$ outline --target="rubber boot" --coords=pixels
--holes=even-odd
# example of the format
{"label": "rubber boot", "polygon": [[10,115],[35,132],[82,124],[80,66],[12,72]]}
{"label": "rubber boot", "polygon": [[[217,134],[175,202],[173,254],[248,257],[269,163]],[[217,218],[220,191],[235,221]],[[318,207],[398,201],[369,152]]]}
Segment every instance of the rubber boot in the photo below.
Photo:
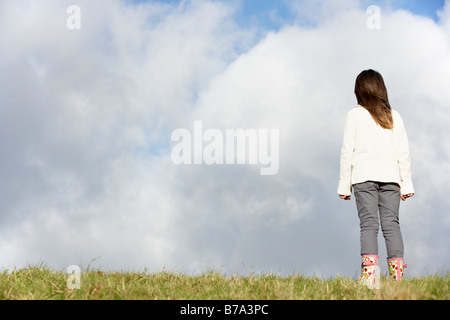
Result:
{"label": "rubber boot", "polygon": [[407,266],[404,262],[404,258],[396,258],[392,259],[387,259],[388,262],[390,278],[398,283],[402,281],[403,277],[404,270]]}
{"label": "rubber boot", "polygon": [[376,288],[379,289],[379,279],[380,275],[379,270],[377,265],[378,259],[378,255],[362,255],[361,271],[361,275],[358,281],[358,284],[365,285],[370,289]]}

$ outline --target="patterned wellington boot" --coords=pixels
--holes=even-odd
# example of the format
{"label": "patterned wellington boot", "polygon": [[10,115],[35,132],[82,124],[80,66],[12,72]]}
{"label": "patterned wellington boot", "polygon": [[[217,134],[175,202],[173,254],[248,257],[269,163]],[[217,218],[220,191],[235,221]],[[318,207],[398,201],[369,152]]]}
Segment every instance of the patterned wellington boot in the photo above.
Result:
{"label": "patterned wellington boot", "polygon": [[388,259],[389,272],[390,276],[391,279],[397,282],[401,282],[403,277],[404,268],[408,267],[407,266],[404,262],[404,258],[395,258],[393,259]]}
{"label": "patterned wellington boot", "polygon": [[376,288],[379,289],[379,279],[380,275],[377,264],[378,260],[378,255],[363,255],[362,258],[361,271],[361,275],[358,281],[358,284],[365,285],[370,289]]}

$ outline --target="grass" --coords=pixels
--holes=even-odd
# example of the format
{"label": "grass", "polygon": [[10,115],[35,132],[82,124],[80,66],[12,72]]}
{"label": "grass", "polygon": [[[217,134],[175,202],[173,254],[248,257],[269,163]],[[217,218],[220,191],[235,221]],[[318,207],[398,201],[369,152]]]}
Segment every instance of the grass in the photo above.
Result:
{"label": "grass", "polygon": [[163,271],[151,274],[134,272],[107,272],[90,270],[80,273],[80,289],[68,289],[69,275],[62,271],[55,271],[41,265],[13,271],[4,270],[0,275],[0,300],[117,300],[248,300],[398,300],[448,300],[450,296],[449,292],[450,274],[410,278],[406,278],[401,284],[393,283],[382,276],[380,290],[370,290],[365,287],[357,285],[354,279],[338,276],[327,279],[297,275],[285,276],[281,277],[273,274],[254,274],[247,276],[228,276],[212,271],[195,276]]}

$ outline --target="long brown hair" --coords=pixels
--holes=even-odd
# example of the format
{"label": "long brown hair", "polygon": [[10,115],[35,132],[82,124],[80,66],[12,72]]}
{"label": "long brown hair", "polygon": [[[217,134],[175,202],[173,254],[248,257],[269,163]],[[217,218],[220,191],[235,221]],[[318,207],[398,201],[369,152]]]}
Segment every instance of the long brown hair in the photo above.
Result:
{"label": "long brown hair", "polygon": [[357,78],[355,84],[355,93],[358,104],[366,108],[369,112],[376,123],[385,129],[393,129],[393,119],[387,91],[383,78],[379,72],[369,69],[360,73]]}

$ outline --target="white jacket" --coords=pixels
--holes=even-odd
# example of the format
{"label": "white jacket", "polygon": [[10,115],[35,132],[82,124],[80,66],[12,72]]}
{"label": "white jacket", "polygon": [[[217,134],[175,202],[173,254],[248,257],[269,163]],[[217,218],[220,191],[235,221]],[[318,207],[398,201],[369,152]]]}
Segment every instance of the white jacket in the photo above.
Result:
{"label": "white jacket", "polygon": [[340,160],[340,176],[337,193],[341,195],[351,195],[352,185],[366,181],[389,182],[399,183],[401,190],[401,194],[405,194],[414,193],[413,185],[411,175],[411,164],[408,140],[402,119],[399,113],[392,109],[392,114],[394,122],[393,130],[381,128],[374,120],[367,109],[359,105],[348,112],[346,120]]}

